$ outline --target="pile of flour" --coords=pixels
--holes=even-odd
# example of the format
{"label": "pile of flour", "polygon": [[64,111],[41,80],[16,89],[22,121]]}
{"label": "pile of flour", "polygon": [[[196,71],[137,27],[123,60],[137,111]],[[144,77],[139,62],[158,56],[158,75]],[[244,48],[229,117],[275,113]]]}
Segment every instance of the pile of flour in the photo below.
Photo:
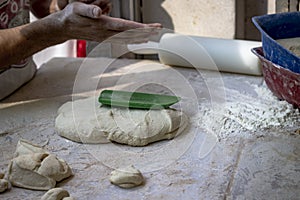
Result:
{"label": "pile of flour", "polygon": [[280,130],[291,128],[300,128],[300,116],[299,109],[294,109],[293,106],[285,101],[278,100],[264,84],[263,86],[253,86],[257,96],[253,96],[248,94],[242,94],[235,90],[226,89],[226,93],[229,98],[226,102],[209,108],[205,105],[201,105],[201,109],[200,126],[207,130],[216,134],[219,139],[225,139],[231,137],[242,137],[247,138],[260,135],[263,130],[269,130],[265,132],[280,132]]}

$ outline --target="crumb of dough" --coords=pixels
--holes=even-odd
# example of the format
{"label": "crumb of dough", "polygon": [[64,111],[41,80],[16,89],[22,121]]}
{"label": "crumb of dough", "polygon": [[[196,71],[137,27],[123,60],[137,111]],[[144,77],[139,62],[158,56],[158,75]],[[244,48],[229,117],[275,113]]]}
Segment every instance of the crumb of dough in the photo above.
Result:
{"label": "crumb of dough", "polygon": [[122,188],[131,188],[139,186],[143,184],[144,183],[144,179],[142,173],[137,169],[133,167],[135,166],[129,166],[129,167],[117,169],[111,172],[110,181],[113,184],[118,186]]}

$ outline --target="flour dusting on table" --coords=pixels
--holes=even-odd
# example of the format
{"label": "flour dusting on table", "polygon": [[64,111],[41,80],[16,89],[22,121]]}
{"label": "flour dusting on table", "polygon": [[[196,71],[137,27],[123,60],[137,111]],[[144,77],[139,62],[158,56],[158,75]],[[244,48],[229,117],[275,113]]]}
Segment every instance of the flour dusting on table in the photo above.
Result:
{"label": "flour dusting on table", "polygon": [[295,128],[300,127],[300,118],[299,109],[294,109],[293,106],[285,101],[278,100],[264,84],[263,86],[254,86],[254,90],[258,95],[255,97],[248,94],[242,94],[235,90],[226,89],[226,94],[230,94],[230,99],[223,104],[213,107],[207,108],[207,106],[202,106],[201,126],[206,129],[215,133],[219,139],[225,139],[232,136],[249,137],[258,134],[260,135],[262,130],[270,130],[267,132],[272,132],[273,129],[277,131],[284,128]]}

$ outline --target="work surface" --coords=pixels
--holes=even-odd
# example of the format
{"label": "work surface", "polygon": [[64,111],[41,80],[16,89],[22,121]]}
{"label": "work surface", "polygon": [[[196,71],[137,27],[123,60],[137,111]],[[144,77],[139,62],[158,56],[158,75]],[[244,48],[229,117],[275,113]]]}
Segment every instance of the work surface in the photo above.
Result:
{"label": "work surface", "polygon": [[[228,124],[228,120],[212,122],[216,119],[205,120],[203,116],[209,116],[208,110],[220,109],[224,103],[232,103],[237,106],[242,102],[246,105],[252,106],[254,111],[258,111],[256,103],[264,102],[264,95],[257,94],[257,88],[265,88],[262,77],[201,71],[189,68],[170,68],[153,61],[120,59],[116,60],[105,58],[90,58],[85,60],[68,58],[54,58],[40,68],[35,78],[7,99],[0,103],[0,171],[5,172],[8,164],[13,155],[18,140],[22,138],[38,144],[67,162],[74,172],[74,176],[56,185],[65,189],[76,199],[221,199],[300,199],[300,138],[299,134],[300,124],[298,116],[291,117],[288,122],[280,121],[271,128],[267,127],[271,122],[259,125],[245,123],[244,118],[230,118],[238,124],[226,129],[222,124]],[[57,109],[65,102],[90,96],[98,96],[100,91],[105,88],[147,91],[182,96],[182,101],[175,108],[183,110],[190,117],[190,126],[178,137],[172,140],[155,143],[145,147],[129,147],[113,143],[94,145],[79,144],[60,137],[54,130],[54,126]],[[110,172],[117,167],[122,167],[132,164],[141,170],[146,180],[144,185],[134,189],[121,189],[109,183]],[[13,187],[12,189],[0,195],[0,199],[39,199],[46,192],[42,191],[35,191]],[[270,113],[273,105],[265,104],[271,106]],[[286,111],[282,110],[277,113]]]}

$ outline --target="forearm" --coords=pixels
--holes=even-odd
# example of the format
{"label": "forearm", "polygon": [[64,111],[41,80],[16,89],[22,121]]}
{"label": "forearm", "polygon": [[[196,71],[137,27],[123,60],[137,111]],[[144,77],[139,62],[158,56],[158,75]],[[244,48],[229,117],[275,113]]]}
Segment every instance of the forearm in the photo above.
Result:
{"label": "forearm", "polygon": [[25,25],[9,29],[1,30],[0,31],[0,68],[4,68],[19,61],[28,57],[41,50],[50,46],[64,42],[66,40],[60,37],[61,33],[55,22],[50,21],[54,19],[48,19],[44,18],[46,19],[39,20],[30,24]]}
{"label": "forearm", "polygon": [[78,2],[75,2],[70,4],[63,10],[26,25],[10,29],[0,30],[0,68],[6,67],[28,57],[41,50],[50,46],[64,42],[70,39],[80,39],[91,40],[100,42],[109,37],[126,30],[135,30],[122,37],[114,38],[126,43],[134,43],[143,42],[154,33],[153,29],[162,27],[160,24],[145,24],[111,17],[103,15],[101,8],[97,5],[86,4]]}

